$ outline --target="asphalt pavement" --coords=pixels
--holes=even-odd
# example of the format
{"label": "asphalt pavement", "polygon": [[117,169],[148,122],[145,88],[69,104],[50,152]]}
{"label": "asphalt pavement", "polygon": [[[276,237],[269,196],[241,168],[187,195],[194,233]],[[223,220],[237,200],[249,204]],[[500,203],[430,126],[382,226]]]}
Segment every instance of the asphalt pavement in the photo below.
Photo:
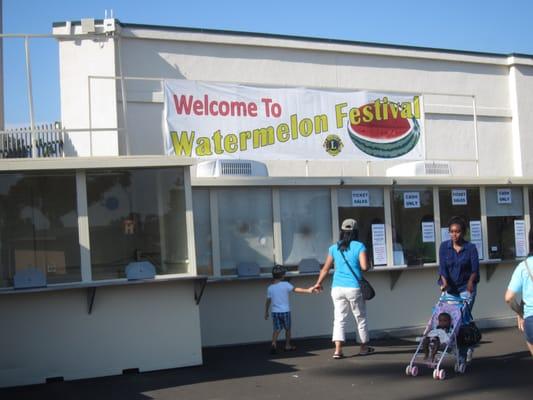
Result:
{"label": "asphalt pavement", "polygon": [[463,375],[454,373],[452,359],[445,365],[447,376],[443,381],[433,380],[431,369],[421,368],[419,377],[405,376],[405,369],[416,347],[415,338],[391,338],[372,342],[377,352],[367,356],[358,356],[355,343],[345,347],[346,359],[332,360],[333,349],[330,341],[326,339],[295,340],[296,351],[269,355],[269,343],[204,349],[204,366],[140,373],[129,373],[118,376],[0,389],[0,399],[30,400],[35,399],[114,399],[145,400],[149,399],[224,400],[300,399],[313,400],[358,399],[454,399],[485,400],[498,399],[533,400],[533,358],[526,349],[523,335],[514,328],[483,331],[482,342],[475,352],[473,360]]}

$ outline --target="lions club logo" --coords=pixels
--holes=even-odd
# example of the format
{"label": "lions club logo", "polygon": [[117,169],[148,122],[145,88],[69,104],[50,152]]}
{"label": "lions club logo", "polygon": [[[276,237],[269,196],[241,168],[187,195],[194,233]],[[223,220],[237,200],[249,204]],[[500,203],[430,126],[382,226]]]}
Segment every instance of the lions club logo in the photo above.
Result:
{"label": "lions club logo", "polygon": [[323,146],[328,154],[332,156],[337,156],[341,151],[344,146],[340,137],[336,135],[332,134],[327,136],[323,144]]}

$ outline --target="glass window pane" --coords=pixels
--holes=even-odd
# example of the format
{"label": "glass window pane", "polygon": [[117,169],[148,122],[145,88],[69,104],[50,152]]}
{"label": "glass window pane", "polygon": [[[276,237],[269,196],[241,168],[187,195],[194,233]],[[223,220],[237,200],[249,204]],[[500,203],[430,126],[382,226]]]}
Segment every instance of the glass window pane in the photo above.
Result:
{"label": "glass window pane", "polygon": [[68,172],[0,174],[0,287],[12,286],[14,274],[18,271],[30,267],[39,269],[46,275],[47,283],[61,283],[81,280],[76,187],[76,180],[74,171]]}
{"label": "glass window pane", "polygon": [[[494,259],[516,259],[515,229],[515,220],[523,220],[523,200],[521,188],[486,188],[488,242],[489,258]],[[503,189],[506,193],[501,193]]]}
{"label": "glass window pane", "polygon": [[[512,188],[505,188],[487,188],[486,191],[487,217],[508,216],[522,216],[524,212],[523,207],[522,189],[514,187]],[[510,191],[510,196],[503,200],[502,198],[501,190]],[[499,200],[498,193],[500,193],[500,202]],[[502,201],[506,201],[503,204]]]}
{"label": "glass window pane", "polygon": [[314,258],[323,263],[327,254],[327,250],[332,241],[331,226],[331,205],[329,189],[281,189],[280,197],[283,261],[283,265],[298,265],[301,260],[307,258]]}
{"label": "glass window pane", "polygon": [[212,254],[211,229],[209,189],[194,189],[192,193],[195,239],[196,254],[197,270],[198,274],[205,275],[213,275]]}
{"label": "glass window pane", "polygon": [[410,265],[419,265],[425,263],[436,262],[434,227],[433,198],[432,189],[422,188],[411,189],[405,188],[392,190],[392,212],[393,250],[395,254],[394,261],[395,265],[401,264],[402,258],[405,264]]}
{"label": "glass window pane", "polygon": [[[439,201],[441,222],[441,226],[443,230],[442,240],[447,239],[447,236],[448,224],[452,217],[457,216],[463,218],[467,225],[467,227],[470,226],[470,221],[481,221],[481,215],[479,188],[439,188]],[[471,240],[471,233],[469,228],[465,236],[466,240]]]}
{"label": "glass window pane", "polygon": [[239,262],[257,262],[264,272],[269,272],[274,264],[272,202],[271,190],[264,188],[235,189],[218,189],[219,235],[220,239],[221,271],[223,275],[236,275],[236,267]]}
{"label": "glass window pane", "polygon": [[385,224],[383,201],[383,188],[344,188],[338,190],[338,206],[339,225],[338,229],[340,232],[340,225],[344,219],[351,218],[355,219],[358,223],[359,235],[359,241],[365,244],[367,251],[367,257],[372,265],[384,265],[387,263],[374,260],[374,256],[372,236],[372,225],[377,224]]}
{"label": "glass window pane", "polygon": [[185,212],[185,196],[183,182],[183,168],[173,168],[113,170],[87,172],[87,185],[92,271],[94,280],[120,278],[125,277],[125,266],[133,261],[148,260],[155,266],[157,274],[184,273],[188,271],[188,259]]}

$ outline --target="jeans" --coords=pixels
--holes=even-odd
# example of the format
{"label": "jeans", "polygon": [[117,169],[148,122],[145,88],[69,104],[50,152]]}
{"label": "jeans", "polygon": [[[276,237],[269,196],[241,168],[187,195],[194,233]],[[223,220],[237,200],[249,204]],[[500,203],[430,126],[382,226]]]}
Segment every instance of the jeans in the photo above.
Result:
{"label": "jeans", "polygon": [[356,321],[359,336],[361,343],[368,343],[369,339],[366,317],[366,305],[359,288],[333,287],[331,291],[331,295],[334,306],[334,320],[332,341],[345,341],[345,330],[349,313],[351,311]]}

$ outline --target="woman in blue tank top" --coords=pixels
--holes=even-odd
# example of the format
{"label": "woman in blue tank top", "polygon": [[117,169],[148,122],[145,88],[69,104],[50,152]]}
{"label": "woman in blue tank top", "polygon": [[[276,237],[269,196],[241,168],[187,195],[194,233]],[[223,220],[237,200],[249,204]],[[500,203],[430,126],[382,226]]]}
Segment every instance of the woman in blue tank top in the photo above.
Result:
{"label": "woman in blue tank top", "polygon": [[335,265],[331,293],[334,306],[334,320],[332,340],[335,344],[335,350],[333,358],[339,359],[344,357],[342,349],[345,339],[345,330],[349,313],[351,312],[355,318],[360,341],[360,355],[367,355],[375,350],[368,345],[369,339],[366,316],[366,304],[361,292],[358,281],[362,276],[362,271],[368,270],[368,266],[365,246],[358,239],[357,222],[353,219],[345,219],[341,225],[340,240],[329,248],[328,255],[313,290],[322,290],[322,282],[328,275],[330,269]]}

